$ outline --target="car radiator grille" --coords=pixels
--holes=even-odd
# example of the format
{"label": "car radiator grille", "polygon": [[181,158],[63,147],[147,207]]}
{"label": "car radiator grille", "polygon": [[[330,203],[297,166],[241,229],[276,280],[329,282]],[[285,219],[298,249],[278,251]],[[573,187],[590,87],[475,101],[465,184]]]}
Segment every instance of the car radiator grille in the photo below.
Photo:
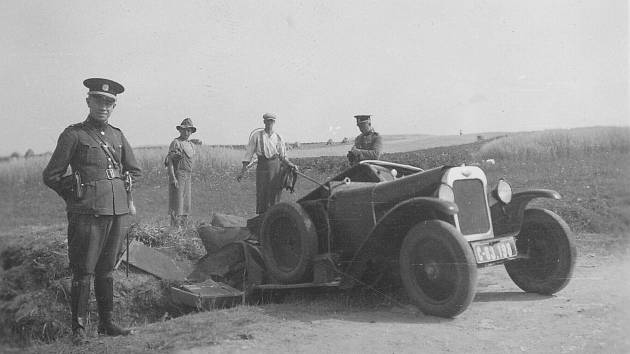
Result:
{"label": "car radiator grille", "polygon": [[485,193],[482,181],[478,179],[467,179],[463,180],[457,180],[453,182],[453,190],[455,198],[455,202],[459,209],[458,217],[460,229],[463,235],[470,235],[488,232],[490,228],[489,220],[486,203]]}

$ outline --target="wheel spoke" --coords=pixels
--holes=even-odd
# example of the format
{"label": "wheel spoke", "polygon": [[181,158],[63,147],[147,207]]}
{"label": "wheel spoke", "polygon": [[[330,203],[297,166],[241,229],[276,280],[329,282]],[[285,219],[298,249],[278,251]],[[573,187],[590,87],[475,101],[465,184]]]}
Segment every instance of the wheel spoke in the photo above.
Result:
{"label": "wheel spoke", "polygon": [[408,232],[402,244],[400,254],[400,263],[401,279],[408,295],[424,313],[444,317],[454,317],[466,309],[472,301],[476,285],[477,271],[474,255],[468,243],[458,230],[451,225],[441,220],[432,220],[425,222],[419,223]]}
{"label": "wheel spoke", "polygon": [[416,280],[420,288],[431,298],[436,301],[442,301],[453,295],[457,275],[454,267],[455,260],[443,246],[437,242],[430,240],[423,243],[418,243],[412,251],[412,264]]}

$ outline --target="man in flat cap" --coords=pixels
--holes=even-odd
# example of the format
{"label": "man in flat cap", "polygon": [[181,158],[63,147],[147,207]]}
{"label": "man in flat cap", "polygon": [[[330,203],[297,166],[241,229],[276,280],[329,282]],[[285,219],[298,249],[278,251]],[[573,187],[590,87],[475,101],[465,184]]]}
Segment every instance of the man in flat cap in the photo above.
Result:
{"label": "man in flat cap", "polygon": [[356,115],[355,117],[358,127],[361,132],[361,134],[356,137],[354,145],[347,155],[349,162],[353,166],[364,160],[378,160],[382,153],[382,137],[376,132],[374,130],[371,125],[371,115]]}
{"label": "man in flat cap", "polygon": [[280,201],[283,185],[280,171],[282,163],[292,170],[297,170],[297,166],[287,159],[286,152],[286,147],[282,138],[278,133],[274,131],[274,125],[277,118],[275,114],[269,113],[264,113],[263,118],[265,128],[254,130],[250,136],[245,155],[242,162],[242,168],[237,178],[239,182],[243,177],[245,172],[253,163],[257,158],[256,179],[256,214],[264,214],[270,207]]}
{"label": "man in flat cap", "polygon": [[[140,170],[128,141],[120,130],[107,122],[116,105],[118,95],[124,91],[123,85],[107,79],[91,78],[82,82],[89,89],[86,102],[90,112],[84,121],[67,127],[60,135],[55,150],[43,173],[43,182],[65,200],[68,220],[68,253],[72,273],[71,304],[73,339],[74,344],[86,343],[86,329],[91,281],[94,276],[94,289],[99,315],[98,333],[113,336],[130,334],[130,330],[119,327],[113,321],[113,270],[120,245],[123,237],[121,229],[124,216],[131,212],[124,177],[129,176],[140,177]],[[72,173],[67,173],[69,165]]]}

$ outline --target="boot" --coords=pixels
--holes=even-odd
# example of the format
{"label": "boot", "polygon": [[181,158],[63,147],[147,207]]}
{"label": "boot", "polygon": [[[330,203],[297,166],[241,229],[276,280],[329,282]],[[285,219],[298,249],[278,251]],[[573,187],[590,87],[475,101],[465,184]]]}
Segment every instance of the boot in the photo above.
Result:
{"label": "boot", "polygon": [[170,223],[171,227],[176,228],[180,228],[181,226],[181,221],[178,215],[176,215],[174,211],[171,211],[170,214]]}
{"label": "boot", "polygon": [[86,329],[87,321],[88,304],[90,292],[90,277],[86,277],[74,278],[72,282],[71,291],[71,306],[72,324],[71,322],[72,330],[72,341],[74,345],[82,345],[87,343]]}
{"label": "boot", "polygon": [[72,343],[77,346],[80,346],[88,343],[87,336],[85,330],[85,318],[78,317],[77,316],[76,321],[73,321],[73,328],[75,323],[77,327],[73,329],[72,339]]}
{"label": "boot", "polygon": [[113,279],[108,277],[97,277],[95,280],[95,291],[98,309],[99,317],[98,333],[110,336],[129,335],[132,331],[120,327],[113,322]]}
{"label": "boot", "polygon": [[188,215],[181,215],[180,218],[180,228],[187,229],[188,229]]}

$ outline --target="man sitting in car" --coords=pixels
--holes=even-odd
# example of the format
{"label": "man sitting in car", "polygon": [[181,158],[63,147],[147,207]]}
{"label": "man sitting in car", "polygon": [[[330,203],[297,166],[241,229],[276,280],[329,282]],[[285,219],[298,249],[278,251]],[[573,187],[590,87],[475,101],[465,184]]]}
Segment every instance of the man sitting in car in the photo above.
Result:
{"label": "man sitting in car", "polygon": [[376,132],[374,130],[371,125],[371,115],[354,115],[358,127],[361,132],[361,134],[356,137],[354,145],[347,155],[349,162],[353,166],[364,160],[378,160],[382,153],[382,137]]}

